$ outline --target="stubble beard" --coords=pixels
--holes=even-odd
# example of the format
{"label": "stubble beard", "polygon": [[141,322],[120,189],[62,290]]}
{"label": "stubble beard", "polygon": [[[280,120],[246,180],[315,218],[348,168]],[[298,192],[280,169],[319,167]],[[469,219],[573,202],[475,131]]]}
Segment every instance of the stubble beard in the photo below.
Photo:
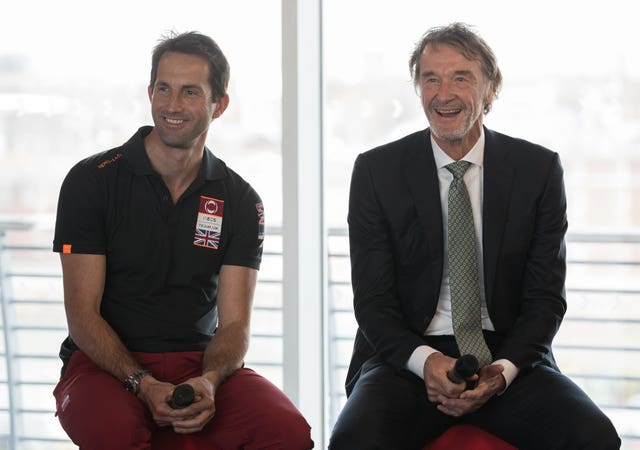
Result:
{"label": "stubble beard", "polygon": [[459,114],[464,115],[462,122],[453,130],[447,133],[440,129],[438,122],[439,115],[436,111],[437,105],[429,105],[427,116],[430,126],[431,133],[440,140],[450,143],[457,143],[462,141],[471,131],[482,113],[473,115],[473,112],[469,113],[469,109],[464,106]]}
{"label": "stubble beard", "polygon": [[164,126],[164,115],[160,114],[154,121],[158,136],[164,145],[171,148],[189,150],[202,134],[203,130],[198,131],[198,124],[190,120],[187,128],[176,130]]}
{"label": "stubble beard", "polygon": [[429,120],[431,131],[434,135],[436,137],[444,141],[451,143],[462,141],[465,136],[469,133],[472,127],[472,123],[469,116],[454,130],[449,132],[442,131],[434,120]]}

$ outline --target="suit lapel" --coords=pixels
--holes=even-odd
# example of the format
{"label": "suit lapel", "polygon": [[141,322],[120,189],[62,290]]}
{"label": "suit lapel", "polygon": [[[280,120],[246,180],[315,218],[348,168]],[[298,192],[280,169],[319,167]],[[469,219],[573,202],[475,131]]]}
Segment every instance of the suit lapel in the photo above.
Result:
{"label": "suit lapel", "polygon": [[422,133],[418,133],[415,140],[410,143],[406,153],[405,170],[406,180],[416,208],[419,219],[424,226],[425,237],[433,256],[439,260],[432,267],[440,269],[432,271],[432,283],[439,290],[442,273],[443,243],[442,214],[440,200],[438,176],[428,131],[427,129]]}
{"label": "suit lapel", "polygon": [[487,306],[490,306],[498,256],[500,252],[501,243],[504,227],[507,220],[508,206],[513,175],[513,171],[508,158],[509,152],[507,148],[503,146],[496,134],[485,128],[484,170],[483,181],[484,185],[483,194],[483,257]]}

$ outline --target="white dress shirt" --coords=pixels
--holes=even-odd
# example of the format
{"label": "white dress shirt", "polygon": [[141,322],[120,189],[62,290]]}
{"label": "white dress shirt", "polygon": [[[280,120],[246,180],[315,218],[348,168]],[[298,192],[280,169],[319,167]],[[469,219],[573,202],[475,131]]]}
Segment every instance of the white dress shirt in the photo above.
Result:
{"label": "white dress shirt", "polygon": [[[444,152],[431,136],[433,152],[437,168],[443,221],[444,251],[444,265],[439,298],[435,314],[425,331],[425,335],[454,335],[453,330],[451,308],[451,298],[449,282],[447,233],[448,227],[448,197],[449,187],[453,179],[453,175],[445,166],[455,161]],[[483,175],[483,164],[485,136],[483,130],[478,140],[467,154],[461,159],[471,163],[464,175],[463,179],[467,188],[471,205],[476,237],[481,304],[481,313],[483,329],[494,331],[494,327],[489,316],[486,304],[484,284],[482,233]],[[407,368],[420,377],[424,377],[423,370],[424,364],[428,356],[437,351],[430,346],[424,345],[415,349],[407,364]],[[507,388],[517,375],[518,369],[514,364],[504,358],[493,363],[503,364],[505,369],[503,373]]]}

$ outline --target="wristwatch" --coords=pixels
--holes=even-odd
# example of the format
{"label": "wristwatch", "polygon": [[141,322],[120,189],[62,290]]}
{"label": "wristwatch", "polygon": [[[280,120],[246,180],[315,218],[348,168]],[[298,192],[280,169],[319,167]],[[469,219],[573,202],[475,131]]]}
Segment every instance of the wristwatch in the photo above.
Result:
{"label": "wristwatch", "polygon": [[142,378],[148,375],[151,375],[151,371],[143,370],[134,373],[128,376],[122,381],[126,390],[133,394],[137,396]]}

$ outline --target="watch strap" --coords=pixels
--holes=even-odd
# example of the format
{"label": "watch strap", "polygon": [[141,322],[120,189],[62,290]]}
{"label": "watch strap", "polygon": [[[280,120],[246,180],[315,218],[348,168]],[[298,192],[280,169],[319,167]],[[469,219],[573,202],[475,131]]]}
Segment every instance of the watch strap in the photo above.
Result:
{"label": "watch strap", "polygon": [[138,395],[141,380],[146,376],[151,374],[151,372],[146,370],[142,370],[131,374],[122,381],[126,390],[130,392],[134,395]]}

